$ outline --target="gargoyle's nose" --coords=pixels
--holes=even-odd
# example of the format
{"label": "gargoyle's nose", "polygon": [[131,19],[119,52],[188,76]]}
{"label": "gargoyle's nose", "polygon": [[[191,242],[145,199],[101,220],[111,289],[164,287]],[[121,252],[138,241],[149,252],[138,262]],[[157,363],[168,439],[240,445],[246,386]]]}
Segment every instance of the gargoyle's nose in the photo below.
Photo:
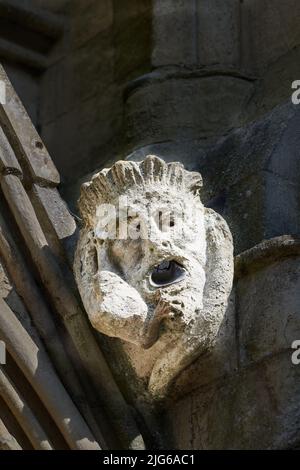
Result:
{"label": "gargoyle's nose", "polygon": [[186,274],[186,270],[179,264],[175,261],[171,260],[167,261],[164,261],[155,267],[150,275],[150,284],[155,287],[162,287],[170,285],[179,282],[184,279]]}

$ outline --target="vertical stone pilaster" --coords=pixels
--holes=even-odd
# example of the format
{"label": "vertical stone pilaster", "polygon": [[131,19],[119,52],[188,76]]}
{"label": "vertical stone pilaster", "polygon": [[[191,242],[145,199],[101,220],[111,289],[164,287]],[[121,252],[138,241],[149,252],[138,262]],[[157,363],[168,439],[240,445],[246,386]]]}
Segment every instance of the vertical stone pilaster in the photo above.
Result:
{"label": "vertical stone pilaster", "polygon": [[238,66],[240,59],[240,0],[197,0],[197,22],[198,60],[201,65],[217,65]]}
{"label": "vertical stone pilaster", "polygon": [[[152,43],[151,64],[154,70],[137,78],[129,84],[125,95],[126,135],[129,153],[145,147],[150,151],[149,146],[164,142],[191,142],[196,139],[209,138],[226,133],[230,129],[239,126],[244,105],[252,92],[253,85],[252,80],[240,70],[241,64],[240,56],[241,42],[241,0],[153,0],[152,23]],[[167,158],[162,152],[161,157]],[[188,153],[182,149],[182,154]]]}
{"label": "vertical stone pilaster", "polygon": [[153,0],[153,41],[152,62],[153,66],[157,67],[167,65],[195,65],[197,62],[197,22],[195,21],[196,15],[196,0]]}

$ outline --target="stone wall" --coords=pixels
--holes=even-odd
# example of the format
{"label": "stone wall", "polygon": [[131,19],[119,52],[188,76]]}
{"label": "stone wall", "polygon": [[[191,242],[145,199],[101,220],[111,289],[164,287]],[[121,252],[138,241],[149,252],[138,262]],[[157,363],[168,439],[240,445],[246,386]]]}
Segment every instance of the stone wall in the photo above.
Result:
{"label": "stone wall", "polygon": [[[74,210],[80,184],[94,172],[120,158],[140,161],[151,152],[168,161],[181,160],[188,170],[200,170],[204,179],[203,202],[224,216],[232,232],[237,257],[235,287],[232,300],[226,350],[211,358],[201,358],[186,370],[174,385],[173,392],[157,427],[169,440],[169,445],[178,448],[299,448],[299,368],[291,363],[291,342],[299,337],[299,249],[297,237],[286,239],[284,235],[299,234],[299,111],[290,101],[292,81],[300,78],[300,3],[296,0],[190,0],[75,0],[71,2],[47,2],[56,13],[64,15],[64,33],[53,45],[47,56],[47,66],[37,72],[10,61],[6,63],[7,70],[37,126],[62,176],[61,190]],[[117,380],[133,405],[137,405],[124,376],[124,368],[118,358],[118,343],[99,339],[109,358]],[[45,2],[37,0],[30,5],[46,7]],[[143,415],[143,406],[139,404],[139,411]],[[286,251],[286,244],[295,248]]]}
{"label": "stone wall", "polygon": [[[208,362],[198,361],[182,375],[176,387],[184,394],[177,403],[170,406],[166,414],[166,425],[173,438],[172,445],[176,448],[189,449],[276,449],[297,448],[300,440],[299,429],[299,391],[300,367],[292,364],[291,357],[292,353],[291,344],[300,334],[299,311],[299,263],[298,248],[294,251],[289,248],[298,244],[298,240],[287,237],[265,242],[236,259],[235,305],[234,327],[227,343],[229,349],[219,357],[219,361]],[[181,385],[186,381],[185,388]]]}
{"label": "stone wall", "polygon": [[[259,117],[290,97],[290,85],[300,72],[299,51],[300,41],[298,23],[300,12],[299,2],[292,0],[283,3],[279,1],[231,0],[227,2],[200,0],[189,2],[163,0],[158,2],[148,0],[132,1],[59,0],[51,2],[29,0],[26,5],[57,13],[64,18],[64,34],[47,56],[47,68],[40,74],[10,62],[6,64],[8,73],[38,128],[62,176],[62,190],[73,207],[80,183],[107,162],[126,156],[135,148],[167,140],[175,143],[184,140],[189,149],[192,141],[201,139],[195,146],[203,150],[208,138],[212,139]],[[167,72],[169,67],[172,79],[160,77],[156,83],[154,75],[144,92],[140,89],[132,93],[132,84],[126,92],[126,87],[130,81],[152,70],[159,74]],[[197,152],[190,158],[195,162],[198,157]],[[146,110],[141,100],[147,102]]]}
{"label": "stone wall", "polygon": [[[151,33],[151,45],[141,52],[141,60],[134,66],[134,56],[128,55],[127,38],[135,38],[134,23],[128,25],[127,36],[121,26],[118,37],[115,33],[116,23],[122,15],[121,3],[111,5],[111,29],[107,28],[106,42],[120,37],[121,49],[101,47],[101,57],[107,57],[106,64],[99,60],[99,69],[87,69],[82,78],[78,72],[77,93],[71,90],[71,104],[75,104],[85,78],[93,89],[100,70],[104,70],[104,81],[97,82],[97,86],[103,86],[96,101],[91,97],[86,99],[87,108],[79,107],[80,115],[66,114],[44,126],[43,135],[50,148],[60,128],[64,129],[65,144],[56,140],[52,153],[68,180],[66,193],[70,201],[76,193],[79,178],[112,160],[127,157],[139,161],[151,152],[169,161],[182,160],[188,169],[200,171],[204,178],[203,202],[222,214],[232,230],[236,254],[243,253],[266,239],[299,231],[299,170],[297,161],[298,135],[297,131],[298,111],[290,102],[291,82],[300,77],[299,54],[300,41],[298,23],[300,7],[298,2],[260,1],[203,1],[188,2],[163,0],[147,5],[147,23]],[[199,358],[178,380],[160,428],[165,436],[170,436],[169,445],[178,448],[286,448],[299,446],[299,400],[298,385],[300,369],[291,363],[291,343],[299,333],[297,287],[298,279],[297,256],[289,260],[284,254],[252,270],[236,275],[234,307],[229,314],[227,348],[212,358]],[[85,43],[89,52],[78,60],[80,68],[95,55],[92,46],[101,44],[101,33]],[[125,391],[123,371],[111,360],[117,379]],[[105,348],[111,358],[118,345],[109,341]],[[137,25],[143,18],[143,12],[135,10]],[[75,156],[72,162],[64,157],[66,152]],[[129,386],[126,397],[133,399]],[[72,167],[72,177],[66,176]],[[50,127],[56,130],[49,134]]]}
{"label": "stone wall", "polygon": [[64,188],[67,195],[72,191],[72,186],[75,182],[78,190],[78,183],[84,176],[110,159],[118,158],[122,153],[124,128],[123,121],[123,89],[128,80],[140,75],[149,69],[151,12],[149,0],[122,2],[110,0],[97,1],[91,0],[76,0],[71,3],[68,18],[69,30],[65,38],[65,45],[60,50],[43,76],[41,83],[41,97],[40,120],[42,135],[66,184]]}

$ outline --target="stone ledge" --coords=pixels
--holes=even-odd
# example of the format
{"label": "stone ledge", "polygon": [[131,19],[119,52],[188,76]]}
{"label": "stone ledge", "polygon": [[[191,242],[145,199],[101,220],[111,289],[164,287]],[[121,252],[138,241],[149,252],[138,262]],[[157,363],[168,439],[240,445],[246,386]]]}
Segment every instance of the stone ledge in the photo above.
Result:
{"label": "stone ledge", "polygon": [[300,255],[300,235],[283,235],[267,240],[262,241],[261,243],[243,252],[235,257],[235,279],[238,279],[243,276],[263,268],[283,258]]}
{"label": "stone ledge", "polygon": [[246,72],[235,67],[222,67],[218,66],[189,67],[177,66],[170,66],[160,67],[129,82],[124,91],[124,100],[126,101],[130,96],[133,93],[138,89],[144,86],[159,83],[173,79],[183,79],[202,78],[218,76],[222,76],[236,78],[247,81],[252,82],[258,79],[258,77],[247,73]]}

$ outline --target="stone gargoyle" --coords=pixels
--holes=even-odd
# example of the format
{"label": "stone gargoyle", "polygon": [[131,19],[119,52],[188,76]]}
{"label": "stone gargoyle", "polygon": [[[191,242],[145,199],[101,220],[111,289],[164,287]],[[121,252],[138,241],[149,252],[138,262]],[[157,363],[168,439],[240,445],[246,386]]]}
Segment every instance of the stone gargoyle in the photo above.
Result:
{"label": "stone gargoyle", "polygon": [[90,182],[83,185],[79,202],[79,207],[83,222],[75,257],[74,270],[82,300],[91,322],[95,329],[111,337],[116,337],[134,346],[131,352],[133,363],[140,354],[145,358],[146,349],[151,364],[148,376],[148,391],[155,397],[164,397],[173,379],[197,357],[213,348],[222,321],[226,310],[233,279],[233,245],[230,230],[221,216],[212,210],[204,207],[199,197],[202,181],[200,173],[186,171],[181,163],[166,163],[158,157],[150,155],[141,162],[121,161],[95,175]]}

